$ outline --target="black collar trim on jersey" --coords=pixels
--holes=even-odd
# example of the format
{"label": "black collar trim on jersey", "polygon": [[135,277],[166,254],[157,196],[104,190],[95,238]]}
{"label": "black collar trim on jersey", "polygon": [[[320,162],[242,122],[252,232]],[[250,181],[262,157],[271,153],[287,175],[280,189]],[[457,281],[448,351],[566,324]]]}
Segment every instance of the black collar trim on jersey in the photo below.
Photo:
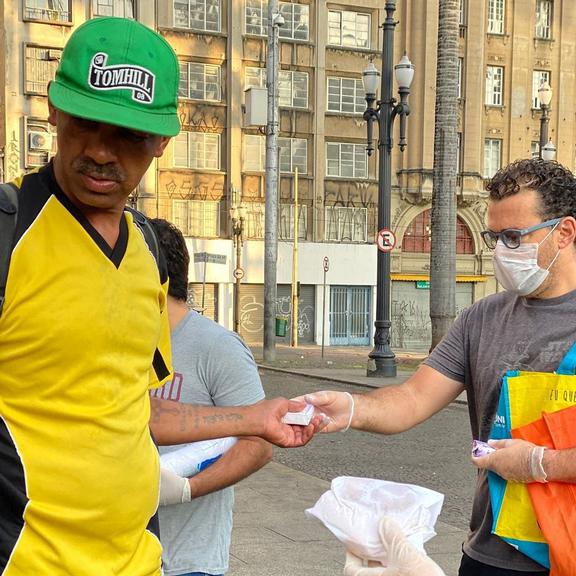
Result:
{"label": "black collar trim on jersey", "polygon": [[55,177],[52,162],[47,166],[47,172],[51,181],[50,183],[56,197],[60,202],[81,225],[101,250],[112,262],[118,269],[126,252],[128,241],[128,228],[125,214],[121,219],[118,239],[114,247],[110,247],[109,245],[81,211],[66,195],[62,190],[58,184]]}

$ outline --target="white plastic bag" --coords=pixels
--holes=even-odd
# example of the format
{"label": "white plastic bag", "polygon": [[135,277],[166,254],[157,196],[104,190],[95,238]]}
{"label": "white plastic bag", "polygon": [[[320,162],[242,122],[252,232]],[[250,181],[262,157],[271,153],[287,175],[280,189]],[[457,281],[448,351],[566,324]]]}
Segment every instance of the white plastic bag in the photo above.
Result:
{"label": "white plastic bag", "polygon": [[190,443],[177,448],[160,456],[160,467],[169,470],[182,477],[190,477],[196,474],[214,462],[224,453],[232,447],[237,441],[237,437],[227,437],[225,438],[215,439]]}
{"label": "white plastic bag", "polygon": [[425,553],[423,544],[435,535],[434,527],[443,503],[444,495],[419,486],[366,478],[348,477],[338,477],[332,481],[330,490],[324,493],[312,508],[306,510],[306,515],[317,518],[343,543],[346,548],[361,558],[377,561],[386,566],[388,562],[387,554],[378,531],[380,519],[384,516],[391,517],[400,525],[405,536],[419,551]]}

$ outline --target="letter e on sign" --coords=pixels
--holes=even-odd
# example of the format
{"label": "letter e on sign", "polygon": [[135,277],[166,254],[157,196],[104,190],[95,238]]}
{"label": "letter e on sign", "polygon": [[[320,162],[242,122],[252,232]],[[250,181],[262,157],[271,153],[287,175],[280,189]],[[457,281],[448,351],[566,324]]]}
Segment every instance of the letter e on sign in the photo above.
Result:
{"label": "letter e on sign", "polygon": [[378,232],[376,240],[377,244],[379,250],[383,252],[389,252],[395,247],[396,243],[396,237],[392,230],[384,228]]}

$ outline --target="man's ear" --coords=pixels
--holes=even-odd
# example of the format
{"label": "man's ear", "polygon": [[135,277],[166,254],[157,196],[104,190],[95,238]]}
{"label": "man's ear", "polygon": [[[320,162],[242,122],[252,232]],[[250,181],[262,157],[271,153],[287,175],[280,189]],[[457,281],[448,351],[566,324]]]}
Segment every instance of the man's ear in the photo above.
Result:
{"label": "man's ear", "polygon": [[[57,110],[52,104],[49,98],[48,99],[48,109],[49,111],[48,120],[51,125],[56,126],[57,124]],[[51,80],[48,84],[48,94],[50,89],[50,85],[52,81]]]}
{"label": "man's ear", "polygon": [[154,154],[154,156],[158,158],[162,156],[166,147],[171,139],[171,137],[162,136],[158,141]]}
{"label": "man's ear", "polygon": [[563,218],[558,227],[560,232],[559,248],[561,249],[573,244],[576,242],[576,220],[573,216],[568,216]]}

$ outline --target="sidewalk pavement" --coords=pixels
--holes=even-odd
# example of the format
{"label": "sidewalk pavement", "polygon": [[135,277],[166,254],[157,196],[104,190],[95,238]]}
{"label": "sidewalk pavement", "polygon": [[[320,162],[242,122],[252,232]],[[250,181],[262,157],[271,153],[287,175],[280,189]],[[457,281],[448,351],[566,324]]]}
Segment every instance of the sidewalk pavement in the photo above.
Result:
{"label": "sidewalk pavement", "polygon": [[[329,482],[290,468],[277,462],[272,462],[237,485],[229,576],[338,576],[342,574],[345,556],[344,547],[318,520],[305,517],[304,510],[312,506],[329,487]],[[386,379],[385,384],[379,378],[369,378],[365,376],[370,347],[334,347],[326,348],[322,359],[320,347],[309,345],[296,348],[277,346],[275,363],[263,365],[261,361],[261,348],[253,347],[253,353],[261,369],[282,371],[308,377],[375,387],[403,382],[415,369],[427,354],[411,352],[397,352],[398,376],[394,379]],[[456,576],[461,556],[461,546],[466,537],[466,531],[438,521],[436,527],[437,535],[426,546],[427,552],[442,568],[448,576]]]}

